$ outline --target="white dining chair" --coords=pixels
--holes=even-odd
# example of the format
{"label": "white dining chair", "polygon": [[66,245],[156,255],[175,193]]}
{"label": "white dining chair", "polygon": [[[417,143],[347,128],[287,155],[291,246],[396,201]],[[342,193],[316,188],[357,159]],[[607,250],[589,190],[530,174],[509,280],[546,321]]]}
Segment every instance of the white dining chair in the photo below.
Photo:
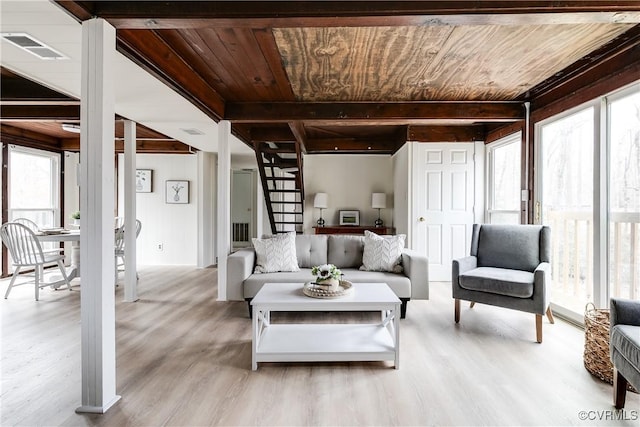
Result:
{"label": "white dining chair", "polygon": [[[115,259],[115,280],[116,286],[118,281],[118,275],[120,271],[124,271],[125,258],[126,254],[125,245],[125,226],[123,225],[115,229],[115,253],[114,251]],[[136,219],[136,240],[139,235],[141,230],[142,225],[140,220]],[[136,278],[139,278],[136,271]],[[119,268],[122,267],[122,270]]]}
{"label": "white dining chair", "polygon": [[[4,297],[7,299],[13,287],[16,286],[33,283],[35,286],[35,300],[39,301],[39,289],[48,286],[56,288],[66,284],[69,291],[72,289],[63,262],[64,256],[58,253],[44,253],[40,243],[36,237],[34,232],[27,226],[13,222],[3,224],[0,228],[0,237],[5,246],[9,249],[15,270]],[[24,277],[33,277],[33,280],[29,280],[16,284],[16,280],[23,269],[33,267],[33,273],[21,275]],[[54,272],[45,272],[45,266],[54,262],[63,277],[61,277]]]}
{"label": "white dining chair", "polygon": [[[42,232],[42,230],[38,224],[31,220],[27,218],[16,218],[10,222],[21,224],[27,227],[37,234]],[[64,253],[64,248],[61,248],[59,244],[56,247],[56,243],[46,242],[43,244],[41,243],[44,253],[47,254]]]}
{"label": "white dining chair", "polygon": [[12,222],[24,225],[30,229],[35,233],[37,233],[41,232],[40,227],[33,221],[27,218],[17,218],[10,222]]}

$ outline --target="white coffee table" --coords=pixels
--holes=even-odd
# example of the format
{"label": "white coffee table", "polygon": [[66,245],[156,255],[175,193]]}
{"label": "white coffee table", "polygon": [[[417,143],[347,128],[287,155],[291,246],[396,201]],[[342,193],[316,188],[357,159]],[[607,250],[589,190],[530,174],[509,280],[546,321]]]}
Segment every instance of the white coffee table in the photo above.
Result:
{"label": "white coffee table", "polygon": [[[259,362],[315,362],[338,361],[378,361],[393,360],[395,369],[399,369],[399,338],[400,300],[386,283],[362,283],[354,284],[354,293],[348,296],[334,299],[319,299],[306,296],[302,293],[303,283],[266,283],[252,300],[253,315],[252,354],[252,369],[256,370]],[[271,311],[381,311],[381,321],[371,324],[314,324],[310,323],[288,324],[271,324]]]}

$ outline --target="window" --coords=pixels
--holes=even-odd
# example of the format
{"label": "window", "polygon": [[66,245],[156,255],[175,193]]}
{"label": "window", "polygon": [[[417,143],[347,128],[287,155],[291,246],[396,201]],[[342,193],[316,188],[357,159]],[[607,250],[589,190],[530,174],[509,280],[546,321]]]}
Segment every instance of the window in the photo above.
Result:
{"label": "window", "polygon": [[609,149],[609,209],[608,213],[609,267],[608,275],[609,281],[609,295],[637,300],[640,296],[640,91],[624,92],[618,96],[609,98],[608,107],[609,125],[608,129]]}
{"label": "window", "polygon": [[60,154],[11,145],[9,149],[8,165],[9,169],[8,195],[9,203],[8,209],[9,221],[22,217],[30,219],[41,227],[53,227],[59,225],[60,211]]}
{"label": "window", "polygon": [[537,209],[542,215],[541,222],[551,227],[552,237],[551,260],[552,272],[552,301],[576,313],[582,312],[587,302],[593,302],[594,294],[593,254],[594,250],[593,234],[594,208],[593,176],[594,172],[594,125],[595,107],[588,107],[560,118],[556,118],[541,125],[538,134],[540,138],[540,172],[538,190],[541,194]]}
{"label": "window", "polygon": [[520,224],[521,159],[521,134],[517,133],[501,139],[487,146],[487,187],[487,218],[489,224]]}
{"label": "window", "polygon": [[536,124],[536,220],[552,227],[552,266],[553,288],[551,299],[555,311],[580,322],[586,302],[593,302],[598,307],[607,307],[612,296],[636,299],[640,297],[640,85],[637,83],[627,88],[595,100],[573,110]]}

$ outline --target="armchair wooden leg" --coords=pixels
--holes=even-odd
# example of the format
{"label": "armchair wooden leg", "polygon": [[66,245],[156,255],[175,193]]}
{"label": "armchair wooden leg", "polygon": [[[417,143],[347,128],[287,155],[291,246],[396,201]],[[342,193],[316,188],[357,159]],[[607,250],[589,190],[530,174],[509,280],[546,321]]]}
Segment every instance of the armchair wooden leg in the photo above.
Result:
{"label": "armchair wooden leg", "polygon": [[620,409],[624,408],[626,398],[627,382],[626,378],[615,368],[614,367],[613,378],[614,382],[613,386],[614,396],[614,404],[616,409]]}
{"label": "armchair wooden leg", "polygon": [[548,319],[551,324],[554,324],[554,319],[553,314],[549,306],[546,312],[546,314]]}
{"label": "armchair wooden leg", "polygon": [[471,303],[470,301],[470,308],[473,308],[475,304],[476,303],[472,301]]}
{"label": "armchair wooden leg", "polygon": [[542,343],[542,315],[536,314],[536,339],[538,343]]}
{"label": "armchair wooden leg", "polygon": [[455,323],[459,323],[460,317],[460,301],[459,299],[455,299],[455,306],[454,313]]}

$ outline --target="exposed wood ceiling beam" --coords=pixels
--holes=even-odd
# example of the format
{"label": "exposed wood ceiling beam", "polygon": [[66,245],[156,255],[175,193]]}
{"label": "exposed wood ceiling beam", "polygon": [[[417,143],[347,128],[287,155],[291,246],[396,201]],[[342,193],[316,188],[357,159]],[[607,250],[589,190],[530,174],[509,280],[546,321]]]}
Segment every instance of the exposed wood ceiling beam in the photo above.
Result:
{"label": "exposed wood ceiling beam", "polygon": [[289,126],[299,146],[302,153],[307,153],[306,145],[307,141],[307,136],[304,128],[304,124],[300,121],[289,122]]}
{"label": "exposed wood ceiling beam", "polygon": [[14,121],[21,120],[30,121],[37,120],[42,121],[65,120],[78,121],[80,116],[80,105],[8,105],[2,104],[0,107],[0,121]]}
{"label": "exposed wood ceiling beam", "polygon": [[474,126],[409,126],[407,133],[407,139],[411,141],[426,142],[460,142],[483,141],[485,137],[485,131],[484,126],[480,125]]}
{"label": "exposed wood ceiling beam", "polygon": [[321,139],[308,139],[308,151],[313,154],[330,153],[358,153],[381,154],[392,154],[396,149],[396,141],[388,139],[382,140],[347,138],[325,138]]}
{"label": "exposed wood ceiling beam", "polygon": [[[158,153],[181,154],[193,154],[196,150],[189,146],[180,142],[173,140],[162,141],[154,140],[136,139],[136,153]],[[79,139],[63,139],[61,145],[61,150],[78,152],[80,148],[80,144]],[[124,143],[121,139],[116,139],[115,144],[115,150],[118,154],[124,152]]]}
{"label": "exposed wood ceiling beam", "polygon": [[599,22],[640,23],[640,4],[636,1],[593,0],[552,2],[546,1],[452,1],[430,2],[369,1],[275,2],[200,2],[196,1],[140,2],[117,2],[109,1],[72,3],[65,1],[57,1],[61,6],[82,19],[92,16],[102,16],[118,29],[156,29],[234,27],[266,28],[270,27],[347,26],[432,25],[539,24],[588,23]]}
{"label": "exposed wood ceiling beam", "polygon": [[397,102],[384,104],[369,102],[339,102],[333,103],[291,102],[269,103],[240,102],[227,104],[225,119],[235,122],[288,122],[302,120],[334,120],[346,122],[353,122],[383,120],[388,124],[394,121],[404,123],[408,120],[426,120],[433,119],[491,121],[511,121],[524,119],[524,109],[521,103],[500,102]]}

